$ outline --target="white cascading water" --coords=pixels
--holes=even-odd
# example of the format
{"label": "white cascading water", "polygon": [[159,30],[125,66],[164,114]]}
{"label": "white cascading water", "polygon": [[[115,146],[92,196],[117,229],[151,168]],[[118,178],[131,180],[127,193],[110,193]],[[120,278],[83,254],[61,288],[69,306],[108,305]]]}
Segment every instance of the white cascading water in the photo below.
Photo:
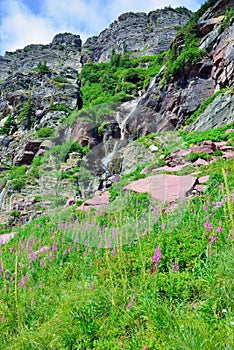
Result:
{"label": "white cascading water", "polygon": [[[126,126],[127,122],[131,117],[134,113],[137,107],[139,102],[145,95],[141,97],[124,103],[122,105],[123,110],[128,112],[127,114],[125,111],[126,115],[122,120],[121,111],[121,110],[116,112],[116,114],[115,119],[119,126],[120,130],[120,139],[116,141],[115,142],[114,146],[112,151],[110,152],[104,157],[102,159],[103,168],[105,169],[107,177],[108,177],[109,173],[108,168],[108,164],[113,160],[118,144],[121,140],[125,140],[126,136]],[[155,76],[150,83],[147,92],[154,86],[156,80],[156,76]]]}

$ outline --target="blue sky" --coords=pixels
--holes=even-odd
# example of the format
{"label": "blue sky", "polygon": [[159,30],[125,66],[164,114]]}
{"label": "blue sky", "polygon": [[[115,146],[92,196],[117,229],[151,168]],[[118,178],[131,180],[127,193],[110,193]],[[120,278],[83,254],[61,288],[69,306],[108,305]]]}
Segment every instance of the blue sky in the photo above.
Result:
{"label": "blue sky", "polygon": [[198,9],[203,0],[148,0],[144,1],[140,0],[0,0],[0,54],[4,55],[5,51],[13,51],[24,47],[29,44],[36,44],[40,43],[45,44],[51,42],[55,34],[62,32],[70,32],[80,35],[83,42],[90,36],[99,34],[99,32],[109,26],[121,13],[131,11],[135,12],[140,11],[147,12],[170,5],[173,7],[184,6],[194,11]]}

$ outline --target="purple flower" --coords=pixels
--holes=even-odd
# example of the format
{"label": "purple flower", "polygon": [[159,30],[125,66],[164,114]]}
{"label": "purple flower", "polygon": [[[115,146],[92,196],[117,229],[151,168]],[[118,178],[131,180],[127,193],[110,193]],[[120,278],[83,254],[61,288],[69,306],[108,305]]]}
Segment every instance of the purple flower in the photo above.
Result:
{"label": "purple flower", "polygon": [[156,247],[152,260],[152,264],[154,264],[158,265],[160,261],[162,255],[161,252],[160,248],[160,244],[159,243],[158,247]]}
{"label": "purple flower", "polygon": [[116,248],[113,248],[112,252],[113,256],[116,256],[117,250],[116,252]]}
{"label": "purple flower", "polygon": [[211,231],[212,229],[212,224],[209,222],[205,222],[204,225],[204,227]]}
{"label": "purple flower", "polygon": [[29,277],[28,278],[28,274],[27,274],[23,277],[24,281],[27,281]]}
{"label": "purple flower", "polygon": [[19,287],[24,287],[24,280],[22,279],[18,284]]}
{"label": "purple flower", "polygon": [[174,265],[173,263],[172,268],[174,271],[178,271],[179,270],[179,266],[175,264]]}
{"label": "purple flower", "polygon": [[209,237],[210,239],[209,243],[211,244],[215,244],[217,239],[217,237],[213,235]]}
{"label": "purple flower", "polygon": [[3,318],[2,316],[0,319],[0,322],[4,322],[5,320],[4,316]]}
{"label": "purple flower", "polygon": [[161,226],[162,231],[165,227],[166,225],[164,222]]}
{"label": "purple flower", "polygon": [[218,226],[216,230],[217,233],[222,232],[225,230],[220,226]]}
{"label": "purple flower", "polygon": [[208,211],[208,206],[206,204],[204,207],[204,211]]}
{"label": "purple flower", "polygon": [[93,261],[91,260],[90,259],[89,265],[92,266],[93,265]]}
{"label": "purple flower", "polygon": [[115,226],[113,228],[113,235],[112,235],[115,240],[117,237],[117,235],[116,230],[117,230]]}
{"label": "purple flower", "polygon": [[83,254],[84,256],[85,258],[87,256],[87,252],[85,250]]}
{"label": "purple flower", "polygon": [[130,309],[134,307],[133,304],[134,298],[132,297],[129,302],[127,306],[125,307],[128,309]]}
{"label": "purple flower", "polygon": [[101,249],[102,247],[102,242],[100,241],[98,245],[98,249]]}
{"label": "purple flower", "polygon": [[67,250],[64,250],[63,252],[63,256],[65,256],[67,254]]}
{"label": "purple flower", "polygon": [[63,236],[62,238],[62,244],[66,243],[65,242],[65,238]]}
{"label": "purple flower", "polygon": [[94,284],[93,282],[90,286],[90,289],[93,290],[94,290]]}
{"label": "purple flower", "polygon": [[68,251],[71,253],[72,251],[72,247],[69,247]]}

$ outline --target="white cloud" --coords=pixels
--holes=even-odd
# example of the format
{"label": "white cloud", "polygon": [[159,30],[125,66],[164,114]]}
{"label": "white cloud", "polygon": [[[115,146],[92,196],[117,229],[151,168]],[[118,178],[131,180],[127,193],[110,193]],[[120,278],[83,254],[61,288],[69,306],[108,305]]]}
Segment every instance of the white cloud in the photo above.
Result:
{"label": "white cloud", "polygon": [[[1,5],[2,15],[0,26],[1,37],[0,40],[0,53],[2,54],[6,51],[12,51],[33,43],[48,43],[52,41],[53,36],[57,33],[65,31],[80,34],[83,41],[89,36],[94,35],[98,35],[100,31],[109,26],[112,21],[116,19],[121,13],[131,11],[141,11],[148,12],[155,9],[170,5],[173,7],[180,6],[185,6],[192,10],[196,10],[199,6],[200,0],[149,0],[145,2],[132,0],[41,0],[41,8],[40,13],[35,14],[27,7],[23,4],[23,0],[1,0]],[[33,8],[33,2],[30,7]]]}

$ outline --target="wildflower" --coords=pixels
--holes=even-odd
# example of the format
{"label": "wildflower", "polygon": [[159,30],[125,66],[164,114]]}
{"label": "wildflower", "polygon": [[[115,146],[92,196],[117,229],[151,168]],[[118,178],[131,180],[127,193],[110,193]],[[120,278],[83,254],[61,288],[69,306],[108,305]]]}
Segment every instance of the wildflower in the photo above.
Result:
{"label": "wildflower", "polygon": [[115,240],[117,237],[117,235],[116,230],[117,230],[115,226],[113,228],[113,235],[112,235]]}
{"label": "wildflower", "polygon": [[218,226],[216,230],[217,233],[222,232],[225,230],[220,226]]}
{"label": "wildflower", "polygon": [[101,249],[102,247],[102,242],[100,241],[98,245],[98,249]]}
{"label": "wildflower", "polygon": [[174,271],[178,271],[179,270],[179,266],[175,264],[174,265],[173,263],[172,268]]}
{"label": "wildflower", "polygon": [[205,222],[204,225],[204,227],[211,231],[212,229],[212,224],[209,222]]}
{"label": "wildflower", "polygon": [[213,236],[208,237],[210,238],[210,242],[208,243],[213,244],[216,242],[217,237],[213,235]]}
{"label": "wildflower", "polygon": [[160,244],[159,243],[158,247],[156,247],[152,260],[152,264],[159,264],[161,257],[162,256],[160,248]]}
{"label": "wildflower", "polygon": [[204,211],[208,211],[208,206],[206,204],[204,207]]}
{"label": "wildflower", "polygon": [[117,253],[115,248],[113,248],[112,252],[113,256],[116,256]]}
{"label": "wildflower", "polygon": [[162,231],[165,227],[167,225],[164,223],[162,223],[161,227]]}
{"label": "wildflower", "polygon": [[90,286],[90,289],[93,290],[94,290],[94,284],[93,282]]}
{"label": "wildflower", "polygon": [[5,320],[4,316],[3,318],[2,316],[0,319],[0,322],[4,322]]}
{"label": "wildflower", "polygon": [[63,256],[65,256],[67,254],[67,250],[64,250],[63,252]]}
{"label": "wildflower", "polygon": [[90,260],[89,265],[92,266],[93,262],[94,261]]}
{"label": "wildflower", "polygon": [[24,287],[24,280],[21,280],[18,284],[19,287]]}
{"label": "wildflower", "polygon": [[87,252],[85,250],[83,254],[84,256],[85,258],[87,256]]}
{"label": "wildflower", "polygon": [[128,309],[130,309],[134,307],[133,304],[134,298],[132,297],[129,302],[127,306],[125,307]]}
{"label": "wildflower", "polygon": [[24,281],[27,281],[28,279],[28,274],[26,274],[23,278]]}
{"label": "wildflower", "polygon": [[71,253],[72,251],[72,247],[69,247],[68,251]]}
{"label": "wildflower", "polygon": [[65,238],[63,236],[62,238],[62,244],[66,243],[65,242]]}
{"label": "wildflower", "polygon": [[144,344],[142,348],[142,350],[147,350],[147,345]]}

